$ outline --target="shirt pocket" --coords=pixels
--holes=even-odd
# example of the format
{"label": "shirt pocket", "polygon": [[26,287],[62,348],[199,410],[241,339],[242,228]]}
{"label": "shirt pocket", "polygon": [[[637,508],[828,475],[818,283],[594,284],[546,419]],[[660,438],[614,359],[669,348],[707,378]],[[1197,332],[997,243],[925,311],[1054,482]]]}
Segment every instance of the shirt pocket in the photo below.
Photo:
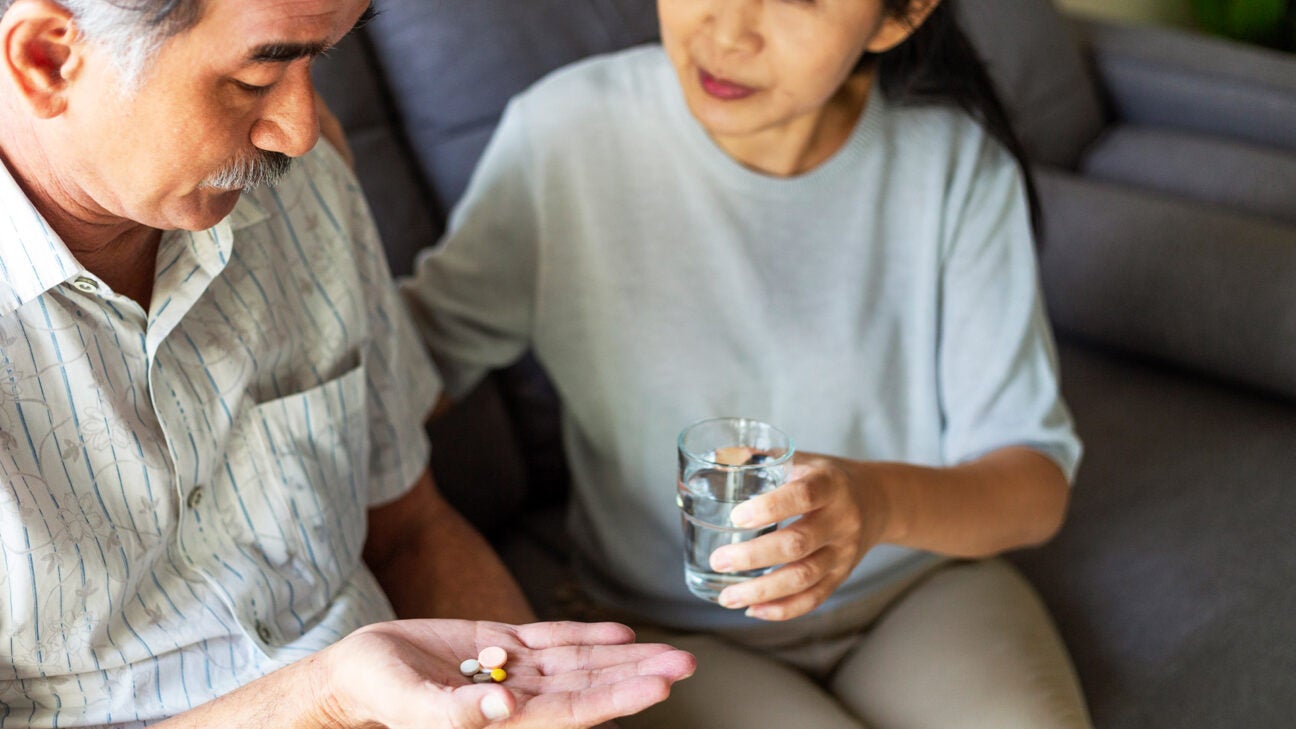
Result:
{"label": "shirt pocket", "polygon": [[359,564],[366,532],[368,455],[369,444],[364,361],[338,377],[301,392],[253,406],[245,422],[246,464],[255,471],[260,492],[241,516],[250,523],[249,546],[263,557],[279,583],[272,587],[281,629],[319,614],[341,590]]}

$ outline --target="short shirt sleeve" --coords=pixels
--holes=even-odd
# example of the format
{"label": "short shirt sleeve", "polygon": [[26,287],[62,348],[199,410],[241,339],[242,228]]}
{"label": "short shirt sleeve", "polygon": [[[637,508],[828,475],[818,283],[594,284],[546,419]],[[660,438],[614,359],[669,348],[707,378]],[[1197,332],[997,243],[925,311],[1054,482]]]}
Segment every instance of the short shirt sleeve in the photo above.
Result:
{"label": "short shirt sleeve", "polygon": [[371,507],[394,501],[409,490],[428,467],[430,448],[424,425],[442,390],[441,380],[419,339],[396,290],[372,215],[356,179],[335,154],[329,153],[339,163],[329,168],[339,176],[348,194],[349,227],[352,231],[358,272],[365,294],[368,322],[371,336],[365,352],[366,383],[370,446],[368,502]]}
{"label": "short shirt sleeve", "polygon": [[974,158],[953,183],[948,220],[952,221],[943,258],[939,377],[944,416],[943,446],[946,462],[959,463],[1007,446],[1030,446],[1055,461],[1072,482],[1081,454],[1081,445],[1060,392],[1056,350],[1041,297],[1023,178],[1012,156],[984,135]]}

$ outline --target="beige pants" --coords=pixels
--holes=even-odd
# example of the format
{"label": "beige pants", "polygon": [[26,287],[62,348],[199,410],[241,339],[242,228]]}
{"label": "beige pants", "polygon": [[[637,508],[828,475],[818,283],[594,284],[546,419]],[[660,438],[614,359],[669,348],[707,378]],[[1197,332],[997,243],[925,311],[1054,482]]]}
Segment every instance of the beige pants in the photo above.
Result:
{"label": "beige pants", "polygon": [[948,563],[864,605],[853,605],[805,620],[790,631],[775,623],[721,634],[680,634],[653,628],[639,628],[640,640],[669,642],[696,654],[699,666],[694,676],[676,685],[669,700],[637,716],[618,720],[623,729],[1085,729],[1091,726],[1078,681],[1063,644],[1036,593],[1008,563],[997,560]]}

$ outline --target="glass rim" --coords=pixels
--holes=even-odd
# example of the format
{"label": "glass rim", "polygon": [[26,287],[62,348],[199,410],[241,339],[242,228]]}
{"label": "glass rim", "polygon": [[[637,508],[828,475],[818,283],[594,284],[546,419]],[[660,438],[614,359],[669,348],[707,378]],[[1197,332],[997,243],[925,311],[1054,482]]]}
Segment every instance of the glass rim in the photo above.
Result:
{"label": "glass rim", "polygon": [[[699,462],[720,468],[737,471],[751,469],[768,468],[781,465],[791,460],[795,454],[796,449],[793,439],[783,430],[765,421],[755,418],[736,416],[721,416],[701,419],[686,426],[682,429],[677,437],[677,450],[682,454]],[[712,423],[729,421],[739,421],[759,424],[782,436],[787,441],[787,450],[782,456],[759,463],[735,465],[721,463],[711,458],[705,457],[685,447],[684,442],[685,435],[697,427]]]}

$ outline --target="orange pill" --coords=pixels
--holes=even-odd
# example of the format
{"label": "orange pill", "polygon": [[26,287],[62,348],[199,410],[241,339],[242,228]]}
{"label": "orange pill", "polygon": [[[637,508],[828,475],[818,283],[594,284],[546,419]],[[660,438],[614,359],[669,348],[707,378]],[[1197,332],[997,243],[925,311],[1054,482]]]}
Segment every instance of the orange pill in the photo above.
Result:
{"label": "orange pill", "polygon": [[741,446],[726,447],[717,448],[714,453],[714,461],[720,465],[735,466],[745,465],[752,456],[754,452],[752,448]]}
{"label": "orange pill", "polygon": [[481,667],[485,669],[496,669],[504,665],[507,661],[508,656],[506,651],[502,648],[497,646],[491,646],[483,649],[479,654],[478,661]]}

